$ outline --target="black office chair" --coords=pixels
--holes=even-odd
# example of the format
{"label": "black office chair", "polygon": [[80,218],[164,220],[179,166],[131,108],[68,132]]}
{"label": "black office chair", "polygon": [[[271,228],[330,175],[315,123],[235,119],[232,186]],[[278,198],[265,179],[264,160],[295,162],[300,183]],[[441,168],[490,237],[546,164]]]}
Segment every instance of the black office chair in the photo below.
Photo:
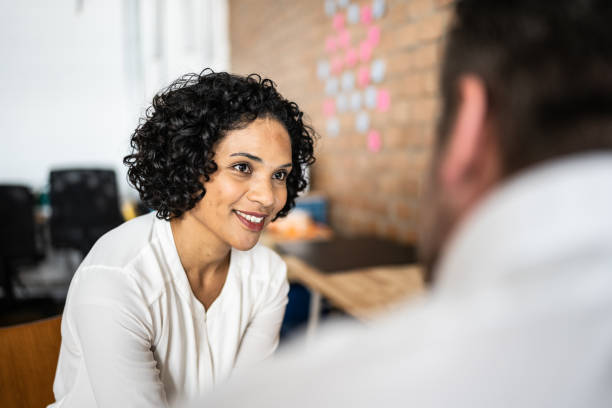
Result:
{"label": "black office chair", "polygon": [[0,276],[5,294],[5,298],[11,303],[14,299],[14,284],[18,277],[18,269],[22,266],[35,264],[44,258],[44,248],[38,235],[34,217],[34,196],[28,187],[20,185],[0,185]]}
{"label": "black office chair", "polygon": [[69,248],[78,250],[83,258],[86,255],[98,238],[111,229],[119,225],[123,222],[119,207],[119,200],[115,174],[114,170],[98,169],[65,169],[50,171],[50,200],[51,210],[50,227],[51,245],[56,248]]}

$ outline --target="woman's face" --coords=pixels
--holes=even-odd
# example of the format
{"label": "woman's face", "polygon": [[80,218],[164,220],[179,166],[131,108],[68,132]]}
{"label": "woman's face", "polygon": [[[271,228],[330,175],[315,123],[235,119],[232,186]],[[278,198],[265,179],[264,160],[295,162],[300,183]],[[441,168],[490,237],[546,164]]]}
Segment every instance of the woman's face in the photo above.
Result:
{"label": "woman's face", "polygon": [[219,169],[210,176],[210,181],[204,183],[206,194],[190,212],[194,219],[207,229],[219,240],[223,243],[240,250],[248,250],[256,244],[263,229],[285,205],[287,197],[286,179],[292,168],[292,155],[290,138],[284,126],[278,120],[266,118],[255,120],[245,128],[227,132],[226,136],[216,144],[214,159]]}

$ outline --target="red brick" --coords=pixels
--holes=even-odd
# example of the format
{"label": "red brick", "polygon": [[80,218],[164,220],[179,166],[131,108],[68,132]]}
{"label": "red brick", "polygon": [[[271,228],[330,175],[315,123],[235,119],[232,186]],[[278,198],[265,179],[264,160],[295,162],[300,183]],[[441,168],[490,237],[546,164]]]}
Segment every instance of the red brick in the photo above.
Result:
{"label": "red brick", "polygon": [[444,33],[451,16],[450,10],[443,9],[419,21],[417,25],[416,33],[418,41],[425,41],[439,39]]}
{"label": "red brick", "polygon": [[455,0],[435,0],[436,6],[441,7],[448,5],[455,2]]}
{"label": "red brick", "polygon": [[407,4],[409,4],[408,9],[408,14],[411,19],[417,19],[431,12],[433,8],[432,0],[412,0]]}
{"label": "red brick", "polygon": [[[324,49],[325,38],[333,33],[330,18],[324,15],[323,5],[306,0],[285,1],[280,8],[276,0],[261,0],[256,3],[230,0],[230,30],[232,71],[245,74],[257,71],[274,80],[285,97],[297,101],[321,136],[316,148],[318,161],[313,170],[313,187],[326,193],[330,200],[330,219],[336,231],[348,234],[374,234],[403,242],[413,242],[416,236],[417,202],[428,157],[431,153],[438,105],[436,75],[440,57],[441,37],[452,9],[448,0],[389,0],[387,14],[377,22],[381,28],[381,40],[373,53],[374,58],[381,58],[387,62],[386,78],[379,86],[391,91],[391,109],[385,113],[369,110],[372,128],[381,131],[382,149],[377,153],[368,152],[366,135],[355,131],[355,112],[337,115],[342,129],[337,137],[328,137],[326,130],[327,119],[321,111],[325,83],[316,77],[317,60],[329,58]],[[367,34],[361,25],[349,25],[352,44],[357,45]],[[369,0],[359,0],[358,5],[370,4]]]}

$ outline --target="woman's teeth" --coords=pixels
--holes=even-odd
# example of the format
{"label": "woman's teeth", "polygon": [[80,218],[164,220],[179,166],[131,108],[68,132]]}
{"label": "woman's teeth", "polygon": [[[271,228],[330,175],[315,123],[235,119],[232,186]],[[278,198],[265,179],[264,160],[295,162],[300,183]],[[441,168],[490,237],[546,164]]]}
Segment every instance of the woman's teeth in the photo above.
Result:
{"label": "woman's teeth", "polygon": [[242,217],[253,223],[260,223],[262,222],[264,217],[258,217],[246,214],[240,211],[236,210],[236,214],[237,213]]}

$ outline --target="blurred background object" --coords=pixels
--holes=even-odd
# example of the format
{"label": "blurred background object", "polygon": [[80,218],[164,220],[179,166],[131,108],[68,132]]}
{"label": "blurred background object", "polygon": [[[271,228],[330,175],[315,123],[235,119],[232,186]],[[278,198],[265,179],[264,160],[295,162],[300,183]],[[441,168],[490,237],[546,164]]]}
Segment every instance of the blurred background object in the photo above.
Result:
{"label": "blurred background object", "polygon": [[33,408],[46,406],[54,401],[52,388],[61,342],[61,316],[50,318],[6,328],[0,328],[0,372],[0,407],[12,407]]}
{"label": "blurred background object", "polygon": [[278,219],[270,224],[268,228],[262,237],[263,241],[271,246],[275,243],[290,240],[307,240],[328,239],[332,237],[333,233],[328,224],[327,217],[327,200],[324,194],[311,192],[298,198],[295,207],[287,217]]}
{"label": "blurred background object", "polygon": [[[15,298],[49,296],[61,306],[73,273],[83,254],[103,231],[123,219],[130,219],[147,211],[127,182],[122,159],[129,151],[129,137],[156,92],[185,72],[199,72],[206,67],[243,74],[255,72],[274,80],[283,94],[298,102],[321,137],[316,147],[317,162],[311,170],[310,192],[299,199],[295,211],[285,219],[274,222],[262,240],[273,247],[277,243],[369,238],[400,245],[411,254],[416,241],[421,185],[431,151],[439,102],[437,84],[439,54],[443,46],[442,34],[448,22],[452,0],[255,0],[190,0],[172,1],[112,0],[101,2],[66,0],[51,2],[39,0],[27,2],[4,2],[0,20],[0,47],[5,57],[0,70],[0,115],[2,146],[0,153],[0,183],[26,185],[34,194],[36,227],[45,259],[18,268]],[[51,170],[73,168],[114,170],[117,195],[104,208],[113,220],[90,235],[69,245],[59,232],[84,214],[68,216],[53,212],[53,186],[49,183]],[[287,317],[296,316],[295,326],[304,325],[308,318],[312,290],[296,280],[292,287]],[[343,314],[348,313],[322,297],[322,313]],[[97,205],[72,202],[80,211]],[[395,297],[382,290],[380,298]],[[411,271],[401,278],[410,281]]]}
{"label": "blurred background object", "polygon": [[33,265],[41,261],[44,257],[44,251],[40,231],[36,226],[34,214],[34,197],[28,186],[14,185],[0,185],[0,213],[4,215],[0,222],[0,276],[5,297],[8,302],[15,302],[14,286],[18,281],[19,268],[25,265]]}
{"label": "blurred background object", "polygon": [[78,250],[83,259],[93,245],[103,234],[119,225],[124,221],[119,208],[119,196],[114,171],[105,169],[65,169],[50,171],[50,193],[51,215],[49,220],[51,244],[55,249],[69,248]]}
{"label": "blurred background object", "polygon": [[29,267],[36,267],[45,257],[44,238],[42,225],[37,223],[35,217],[35,200],[32,192],[27,186],[17,185],[0,185],[0,213],[4,215],[0,221],[0,277],[3,296],[0,300],[0,325],[17,323],[54,315],[61,309],[61,302],[56,302],[46,293],[35,295],[29,292],[21,278],[20,272]]}

